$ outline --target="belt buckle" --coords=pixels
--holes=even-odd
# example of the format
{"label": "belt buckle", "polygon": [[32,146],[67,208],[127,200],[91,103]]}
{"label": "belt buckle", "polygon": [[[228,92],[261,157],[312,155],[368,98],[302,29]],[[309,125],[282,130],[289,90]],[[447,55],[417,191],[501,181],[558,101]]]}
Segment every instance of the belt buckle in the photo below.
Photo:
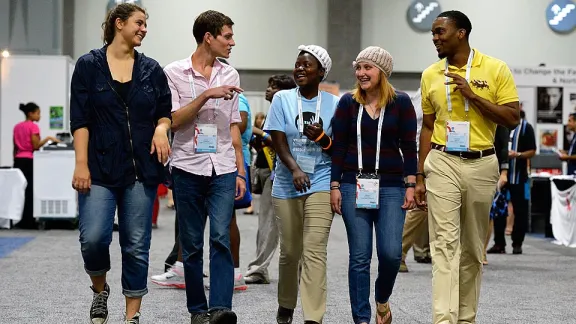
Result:
{"label": "belt buckle", "polygon": [[469,159],[465,157],[464,158],[463,153],[465,153],[465,151],[461,151],[460,153],[459,151],[459,157],[464,160]]}

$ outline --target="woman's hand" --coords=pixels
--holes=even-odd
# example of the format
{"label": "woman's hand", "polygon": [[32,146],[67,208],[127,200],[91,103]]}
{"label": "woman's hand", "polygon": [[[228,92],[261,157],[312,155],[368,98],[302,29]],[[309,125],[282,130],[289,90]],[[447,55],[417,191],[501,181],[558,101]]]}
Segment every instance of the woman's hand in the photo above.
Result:
{"label": "woman's hand", "polygon": [[293,179],[293,183],[295,188],[298,192],[305,193],[311,186],[311,184],[308,176],[299,168],[296,169],[296,170],[292,172]]}
{"label": "woman's hand", "polygon": [[167,130],[162,127],[157,127],[153,136],[150,154],[157,153],[158,161],[163,164],[167,163],[168,158],[171,153],[171,150],[167,134]]}
{"label": "woman's hand", "polygon": [[319,136],[323,134],[323,130],[322,126],[318,123],[314,123],[314,124],[306,126],[304,129],[304,135],[310,140],[314,142],[316,142],[317,141]]}
{"label": "woman's hand", "polygon": [[332,211],[337,214],[342,215],[341,208],[342,198],[341,193],[339,189],[331,189],[330,192],[330,200]]}
{"label": "woman's hand", "polygon": [[403,209],[410,210],[415,208],[416,207],[415,196],[415,188],[411,187],[409,188],[407,188],[406,191],[404,200],[404,204],[402,206]]}
{"label": "woman's hand", "polygon": [[243,199],[245,195],[246,191],[246,182],[244,179],[246,178],[240,178],[242,177],[238,176],[236,178],[236,195],[235,200],[238,201]]}
{"label": "woman's hand", "polygon": [[87,163],[77,163],[74,172],[73,176],[72,187],[80,193],[85,194],[90,190],[91,186],[91,178],[89,169]]}
{"label": "woman's hand", "polygon": [[507,173],[502,172],[500,175],[497,185],[498,186],[498,190],[501,191],[506,185],[508,181],[508,178]]}

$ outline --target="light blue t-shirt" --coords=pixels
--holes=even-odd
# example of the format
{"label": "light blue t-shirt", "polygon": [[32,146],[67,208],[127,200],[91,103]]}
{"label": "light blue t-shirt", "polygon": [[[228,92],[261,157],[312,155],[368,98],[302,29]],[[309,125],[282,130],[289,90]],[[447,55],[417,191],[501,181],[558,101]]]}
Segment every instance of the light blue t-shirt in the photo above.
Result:
{"label": "light blue t-shirt", "polygon": [[[272,197],[283,199],[290,199],[316,192],[330,190],[331,157],[323,152],[320,146],[313,142],[309,142],[305,154],[315,158],[314,174],[307,173],[311,183],[311,188],[305,193],[298,192],[294,187],[292,174],[278,156],[272,191]],[[298,148],[294,148],[294,139],[307,138],[303,134],[301,138],[298,127],[299,123],[298,104],[297,94],[298,88],[278,92],[274,95],[264,127],[265,131],[280,131],[285,133],[292,156],[297,162]],[[328,136],[332,136],[332,121],[339,98],[322,90],[321,94],[320,123]],[[301,96],[304,125],[308,125],[314,123],[318,96],[310,100]]]}
{"label": "light blue t-shirt", "polygon": [[245,163],[249,166],[251,165],[250,140],[252,136],[252,132],[251,113],[249,104],[247,99],[243,94],[239,94],[239,112],[247,112],[248,116],[247,125],[246,129],[241,135],[242,141],[243,155]]}

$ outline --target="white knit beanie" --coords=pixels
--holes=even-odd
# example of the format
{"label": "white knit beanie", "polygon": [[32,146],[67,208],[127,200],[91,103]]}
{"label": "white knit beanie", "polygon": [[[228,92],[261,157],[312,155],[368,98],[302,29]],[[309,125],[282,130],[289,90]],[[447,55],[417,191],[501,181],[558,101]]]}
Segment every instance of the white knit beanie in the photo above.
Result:
{"label": "white knit beanie", "polygon": [[330,71],[332,66],[332,61],[327,51],[323,47],[316,45],[300,45],[298,48],[299,51],[303,51],[309,53],[318,59],[322,66],[325,71],[324,76],[322,80],[323,82],[327,77]]}
{"label": "white knit beanie", "polygon": [[384,72],[385,76],[389,78],[393,70],[393,58],[390,53],[382,48],[375,46],[369,46],[363,50],[359,53],[356,59],[353,63],[354,68],[361,62],[366,62],[374,65]]}

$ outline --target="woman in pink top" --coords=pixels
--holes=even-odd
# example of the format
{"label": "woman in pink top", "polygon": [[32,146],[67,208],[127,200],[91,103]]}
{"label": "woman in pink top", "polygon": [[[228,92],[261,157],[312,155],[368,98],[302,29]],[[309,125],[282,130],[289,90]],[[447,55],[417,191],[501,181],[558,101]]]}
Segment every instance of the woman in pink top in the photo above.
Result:
{"label": "woman in pink top", "polygon": [[22,219],[15,227],[30,229],[37,228],[33,216],[33,152],[43,146],[48,140],[59,142],[56,138],[49,136],[40,141],[39,127],[35,122],[40,121],[40,110],[39,106],[31,102],[26,104],[20,104],[20,110],[24,113],[26,117],[25,121],[18,123],[14,128],[13,135],[14,145],[14,168],[20,169],[24,175],[28,184],[25,193],[25,202]]}

